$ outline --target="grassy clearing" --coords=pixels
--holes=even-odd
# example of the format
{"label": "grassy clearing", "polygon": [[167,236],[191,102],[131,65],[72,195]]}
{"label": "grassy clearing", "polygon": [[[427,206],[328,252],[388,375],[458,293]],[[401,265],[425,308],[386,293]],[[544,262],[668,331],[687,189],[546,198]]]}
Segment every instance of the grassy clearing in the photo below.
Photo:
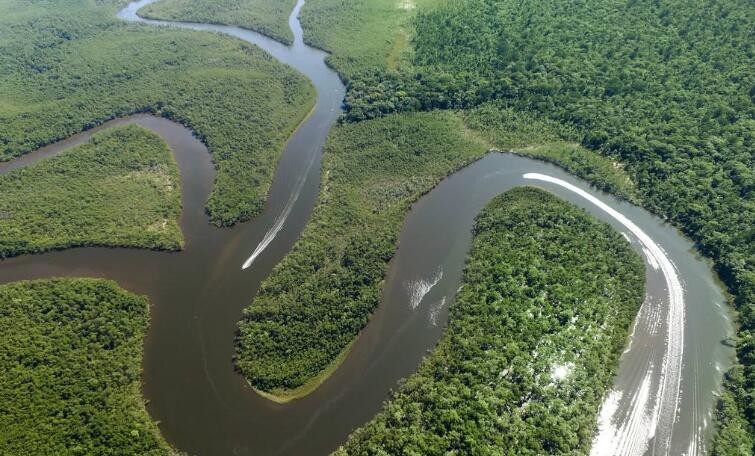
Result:
{"label": "grassy clearing", "polygon": [[90,279],[56,279],[13,283],[0,286],[0,443],[0,453],[11,455],[108,455],[121,454],[162,455],[175,453],[162,437],[146,411],[140,388],[142,345],[148,322],[148,305],[146,299],[126,292],[110,281]]}
{"label": "grassy clearing", "polygon": [[330,52],[329,63],[347,79],[352,79],[360,73],[390,68],[395,70],[399,67],[408,48],[409,22],[416,12],[417,8],[434,4],[437,0],[308,0],[302,10],[301,19],[307,43]]}
{"label": "grassy clearing", "polygon": [[212,23],[238,26],[257,31],[285,43],[290,44],[293,40],[293,35],[288,25],[288,18],[296,2],[295,0],[163,0],[144,7],[139,12],[140,16],[157,19]]}
{"label": "grassy clearing", "polygon": [[315,386],[325,370],[335,366],[379,303],[381,286],[390,259],[394,253],[401,224],[411,203],[430,190],[444,177],[483,155],[487,149],[484,144],[463,134],[461,121],[450,111],[393,116],[375,121],[338,126],[333,132],[326,147],[320,197],[311,221],[293,249],[263,283],[259,294],[246,310],[240,324],[236,364],[254,388],[279,396],[309,392],[309,388],[296,390],[304,385]]}
{"label": "grassy clearing", "polygon": [[14,0],[0,0],[0,88],[0,160],[10,159],[113,118],[136,112],[152,112],[185,123],[208,145],[218,169],[216,183],[207,205],[212,222],[219,225],[229,225],[256,215],[262,209],[284,141],[314,105],[314,89],[301,75],[274,60],[262,51],[237,40],[213,34],[126,24],[114,18],[119,2],[92,2],[85,0],[64,0],[51,7],[45,2],[31,3]]}
{"label": "grassy clearing", "polygon": [[356,431],[335,455],[423,454],[429,456],[455,454],[499,454],[503,451],[521,455],[587,454],[603,395],[612,380],[630,325],[644,297],[644,272],[642,260],[612,227],[591,217],[587,212],[538,189],[522,186],[496,198],[477,216],[472,249],[464,273],[463,285],[450,309],[449,326],[436,348],[372,421]]}
{"label": "grassy clearing", "polygon": [[5,257],[60,248],[95,245],[137,247],[157,249],[178,250],[183,246],[183,238],[177,221],[181,211],[181,190],[178,170],[170,150],[160,137],[148,130],[133,125],[114,128],[94,135],[88,142],[24,168],[18,169],[0,177],[0,230],[3,234],[0,240],[0,257]]}

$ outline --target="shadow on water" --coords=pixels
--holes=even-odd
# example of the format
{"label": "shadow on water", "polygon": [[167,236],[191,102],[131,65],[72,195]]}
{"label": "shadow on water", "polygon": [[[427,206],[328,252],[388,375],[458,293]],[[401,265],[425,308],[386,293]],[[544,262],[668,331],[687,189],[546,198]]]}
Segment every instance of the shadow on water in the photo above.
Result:
{"label": "shadow on water", "polygon": [[[410,375],[442,333],[469,248],[474,217],[493,196],[516,186],[534,183],[523,179],[523,173],[536,172],[560,178],[590,192],[628,217],[653,238],[673,261],[685,283],[686,306],[684,368],[679,417],[673,427],[672,454],[705,431],[697,429],[710,417],[714,394],[733,351],[717,342],[733,333],[723,305],[725,299],[707,263],[695,257],[691,244],[670,227],[643,210],[595,190],[553,165],[509,154],[492,153],[447,178],[414,205],[406,219],[400,237],[400,247],[390,265],[383,292],[383,301],[340,368],[311,395],[282,406],[259,397],[233,369],[235,323],[275,264],[291,249],[311,214],[318,190],[321,152],[327,133],[339,114],[345,90],[337,75],[324,64],[325,53],[304,45],[297,16],[303,2],[299,1],[289,21],[296,38],[291,48],[252,31],[227,26],[142,20],[135,11],[154,0],[130,3],[118,15],[123,19],[151,24],[225,33],[257,45],[310,78],[318,92],[317,106],[288,141],[279,162],[264,212],[256,219],[225,230],[209,226],[203,207],[215,176],[207,149],[185,128],[168,120],[142,114],[116,120],[0,166],[0,174],[59,152],[86,139],[96,130],[133,122],[159,133],[173,150],[181,172],[183,207],[180,223],[187,241],[184,252],[170,253],[130,249],[84,248],[17,257],[0,263],[0,284],[23,279],[59,276],[110,277],[129,290],[148,295],[152,304],[151,324],[145,343],[143,391],[151,414],[168,440],[184,452],[203,455],[326,454],[344,441],[349,432],[373,417],[400,378]],[[615,388],[629,391],[637,387],[648,364],[662,363],[665,348],[662,331],[642,331],[642,325],[663,326],[665,288],[659,272],[648,266],[646,310],[654,317],[638,321],[631,349],[623,356]],[[603,212],[572,192],[548,183],[536,184],[584,208],[623,231],[623,227]],[[270,241],[247,270],[240,267],[267,236]]]}

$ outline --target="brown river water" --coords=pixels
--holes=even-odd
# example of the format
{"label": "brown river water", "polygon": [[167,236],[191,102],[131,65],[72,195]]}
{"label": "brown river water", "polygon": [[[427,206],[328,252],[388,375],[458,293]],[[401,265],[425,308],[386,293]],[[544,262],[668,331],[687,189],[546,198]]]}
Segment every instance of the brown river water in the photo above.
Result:
{"label": "brown river water", "polygon": [[[708,262],[696,255],[692,244],[672,227],[646,211],[601,192],[553,165],[507,153],[492,152],[446,179],[415,204],[405,220],[398,249],[385,282],[382,302],[339,369],[309,396],[280,406],[257,395],[233,368],[234,334],[243,308],[251,302],[263,280],[297,240],[312,212],[318,191],[322,146],[339,113],[345,90],[336,73],[324,64],[325,53],[304,45],[297,15],[304,2],[300,0],[289,19],[296,40],[290,48],[257,33],[236,27],[139,19],[135,11],[154,0],[144,0],[130,4],[117,15],[128,21],[224,33],[250,42],[309,77],[318,91],[317,107],[289,139],[281,157],[263,214],[251,221],[223,230],[210,225],[203,209],[215,176],[208,150],[184,127],[165,119],[142,114],[115,120],[0,166],[0,174],[58,153],[89,138],[94,131],[133,122],[161,134],[174,153],[181,172],[183,210],[180,221],[186,241],[185,250],[175,253],[115,248],[78,248],[0,261],[0,284],[23,279],[63,276],[112,278],[128,290],[147,295],[152,303],[150,328],[145,343],[143,389],[149,411],[168,440],[180,450],[197,455],[322,455],[336,449],[350,432],[373,417],[401,378],[409,376],[441,336],[469,248],[474,217],[492,197],[519,185],[536,185],[578,205],[617,228],[647,260],[647,294],[621,362],[615,383],[603,406],[599,433],[593,447],[593,454],[703,454],[712,431],[711,414],[723,372],[730,364],[733,351],[723,343],[733,332],[725,296]],[[240,268],[256,250],[257,255],[247,270]],[[533,172],[558,181],[523,176]]]}

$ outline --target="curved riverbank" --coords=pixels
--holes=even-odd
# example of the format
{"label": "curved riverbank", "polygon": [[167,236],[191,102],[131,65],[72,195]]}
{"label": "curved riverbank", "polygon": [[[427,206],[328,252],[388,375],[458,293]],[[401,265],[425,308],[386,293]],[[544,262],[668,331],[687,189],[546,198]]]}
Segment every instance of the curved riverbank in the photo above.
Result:
{"label": "curved riverbank", "polygon": [[297,399],[301,399],[312,393],[334,373],[338,370],[349,354],[353,345],[357,338],[347,345],[330,364],[317,375],[310,379],[301,386],[291,389],[275,389],[269,392],[254,388],[250,383],[250,385],[255,391],[263,397],[278,404],[285,404]]}
{"label": "curved riverbank", "polygon": [[6,171],[0,166],[0,243],[0,258],[90,245],[127,247],[177,251],[183,247],[183,237],[177,223],[181,212],[181,192],[178,167],[166,142],[151,131],[133,124],[113,128],[96,134],[84,144],[68,149],[62,154],[20,169]]}
{"label": "curved riverbank", "polygon": [[541,189],[525,185],[507,191],[489,201],[475,218],[473,244],[465,263],[462,284],[450,306],[449,324],[436,348],[399,389],[391,401],[371,422],[352,434],[338,455],[356,454],[497,454],[511,447],[516,455],[587,454],[601,400],[611,383],[632,322],[643,300],[645,275],[641,257],[611,226],[599,221],[585,211]]}
{"label": "curved riverbank", "polygon": [[178,221],[186,242],[195,243],[197,227],[207,225],[207,218],[205,210],[205,203],[210,193],[216,174],[210,155],[205,145],[195,138],[193,132],[186,127],[171,120],[149,114],[136,114],[112,120],[58,142],[43,147],[12,161],[0,163],[0,175],[6,174],[14,170],[35,164],[41,160],[55,156],[72,148],[86,143],[95,135],[110,129],[130,125],[137,125],[153,132],[165,141],[179,169],[178,177],[181,190],[181,209]]}
{"label": "curved riverbank", "polygon": [[111,454],[177,455],[159,433],[157,424],[151,420],[140,392],[140,369],[143,339],[149,320],[149,306],[146,298],[122,290],[111,281],[99,279],[51,279],[0,285],[0,404],[0,454],[11,455]]}
{"label": "curved riverbank", "polygon": [[[523,178],[554,184],[570,190],[596,206],[618,222],[634,236],[639,243],[649,265],[662,273],[668,297],[665,322],[665,335],[666,349],[660,366],[648,365],[640,389],[633,386],[624,390],[614,390],[606,399],[600,416],[599,427],[591,452],[595,456],[606,454],[641,455],[650,449],[650,441],[653,440],[652,453],[669,454],[673,427],[680,396],[684,339],[685,306],[683,289],[676,268],[664,251],[641,229],[626,217],[587,192],[560,179],[537,173],[526,173]],[[645,386],[653,380],[653,372],[660,370],[661,375],[658,379],[657,395],[653,398],[644,393]],[[631,400],[623,399],[630,412],[623,414],[615,406],[627,395]],[[705,442],[693,434],[692,442],[695,447]]]}
{"label": "curved riverbank", "polygon": [[[656,241],[676,264],[685,283],[685,344],[680,405],[683,411],[673,429],[673,449],[710,429],[696,429],[711,408],[693,404],[711,404],[721,375],[710,364],[725,366],[731,350],[718,344],[731,328],[722,317],[724,298],[707,263],[696,257],[689,241],[645,211],[594,190],[555,166],[513,155],[491,153],[452,175],[415,203],[402,224],[399,245],[384,282],[382,302],[339,368],[308,396],[281,406],[261,398],[234,372],[232,335],[242,311],[276,263],[290,250],[310,216],[318,190],[321,145],[338,113],[344,89],[336,75],[322,63],[323,52],[307,50],[298,39],[290,49],[243,29],[196,24],[178,24],[182,27],[221,32],[248,39],[311,77],[319,92],[317,109],[288,142],[277,170],[266,208],[260,217],[230,229],[210,228],[200,203],[198,213],[184,211],[187,244],[184,252],[173,254],[117,249],[86,248],[18,258],[0,263],[0,282],[47,276],[106,276],[135,291],[149,295],[154,305],[144,360],[144,390],[151,414],[168,440],[182,450],[198,454],[323,454],[336,448],[354,428],[372,418],[399,378],[408,376],[441,335],[447,304],[455,295],[471,236],[471,223],[483,205],[501,191],[524,184],[523,174],[534,172],[556,177],[589,192],[626,216]],[[662,359],[666,347],[662,331],[644,334],[641,328],[662,328],[666,294],[663,279],[649,266],[648,288],[651,292],[643,306],[652,318],[637,320],[632,348],[622,361],[630,371],[646,372],[646,363],[628,361],[630,353],[645,353],[652,359]],[[610,217],[573,193],[545,182],[546,189],[591,211],[594,215],[611,223]],[[247,270],[239,268],[278,223],[283,212],[288,214],[275,236]],[[184,186],[185,198],[203,199],[210,189],[192,186],[190,176]],[[413,299],[410,284],[421,281],[435,284],[417,300]],[[635,377],[621,378],[617,381],[636,386]],[[189,147],[202,147],[189,133]],[[301,180],[298,198],[291,199]]]}

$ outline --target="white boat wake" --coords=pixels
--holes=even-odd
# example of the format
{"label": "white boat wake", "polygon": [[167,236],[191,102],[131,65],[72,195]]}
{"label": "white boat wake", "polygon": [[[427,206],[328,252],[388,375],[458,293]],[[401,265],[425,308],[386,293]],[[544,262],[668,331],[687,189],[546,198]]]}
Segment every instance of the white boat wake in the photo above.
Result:
{"label": "white boat wake", "polygon": [[410,306],[413,310],[417,308],[426,294],[440,281],[443,276],[443,271],[439,268],[434,276],[428,280],[422,279],[412,282],[407,282],[405,283],[408,293]]}
{"label": "white boat wake", "polygon": [[[617,220],[638,239],[652,269],[660,269],[665,279],[668,296],[666,307],[666,325],[663,360],[659,370],[649,362],[639,383],[623,391],[612,390],[604,400],[599,417],[598,432],[592,443],[591,455],[640,455],[647,452],[653,439],[653,455],[669,455],[670,443],[681,392],[680,388],[682,369],[685,309],[683,289],[675,267],[661,247],[629,219],[589,193],[563,180],[539,173],[525,173],[523,178],[548,182],[561,186],[581,196]],[[658,300],[645,299],[644,306],[664,304]],[[662,309],[653,309],[650,314],[659,314]],[[619,402],[626,402],[626,407],[620,407]],[[638,316],[649,309],[641,309]]]}
{"label": "white boat wake", "polygon": [[445,295],[439,302],[433,304],[428,314],[429,323],[433,326],[438,326],[438,319],[440,315],[441,310],[445,307],[446,301]]}
{"label": "white boat wake", "polygon": [[314,162],[315,156],[313,153],[305,170],[299,178],[294,189],[284,207],[272,226],[266,233],[261,241],[257,246],[250,256],[241,267],[242,270],[249,268],[255,260],[275,238],[279,232],[283,227],[286,220],[290,214],[302,190],[310,169]]}

